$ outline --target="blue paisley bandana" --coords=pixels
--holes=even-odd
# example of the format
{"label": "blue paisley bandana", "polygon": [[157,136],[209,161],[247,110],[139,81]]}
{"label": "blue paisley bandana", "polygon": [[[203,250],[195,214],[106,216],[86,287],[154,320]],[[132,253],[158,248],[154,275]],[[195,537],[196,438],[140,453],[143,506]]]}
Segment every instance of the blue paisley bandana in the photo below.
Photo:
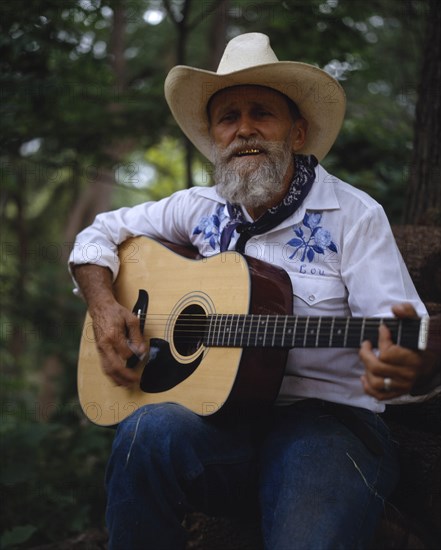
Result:
{"label": "blue paisley bandana", "polygon": [[315,179],[315,168],[318,163],[317,159],[312,155],[295,155],[295,174],[293,180],[287,193],[281,202],[275,206],[271,208],[255,222],[247,222],[244,217],[241,207],[236,204],[227,203],[227,207],[230,218],[230,220],[223,230],[220,239],[220,250],[222,252],[227,250],[233,234],[236,230],[240,235],[235,247],[236,251],[243,253],[245,248],[246,243],[252,236],[262,234],[276,227],[283,221],[293,214],[300,206],[308,194]]}

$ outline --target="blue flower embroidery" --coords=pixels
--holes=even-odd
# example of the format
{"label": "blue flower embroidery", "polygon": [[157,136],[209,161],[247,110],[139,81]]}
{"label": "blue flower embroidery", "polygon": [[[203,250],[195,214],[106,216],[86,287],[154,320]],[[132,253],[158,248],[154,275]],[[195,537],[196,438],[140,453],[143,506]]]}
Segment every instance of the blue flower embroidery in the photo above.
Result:
{"label": "blue flower embroidery", "polygon": [[310,263],[314,260],[315,254],[324,254],[326,249],[337,252],[337,247],[332,240],[330,232],[319,225],[323,214],[317,213],[305,214],[303,221],[303,226],[307,228],[306,233],[301,227],[293,228],[297,237],[290,240],[287,244],[296,248],[289,258],[291,259],[302,250],[302,255],[300,261],[304,262],[306,257]]}
{"label": "blue flower embroidery", "polygon": [[220,236],[221,232],[220,228],[222,223],[226,217],[224,210],[224,206],[221,205],[216,208],[216,213],[210,216],[206,216],[202,217],[198,225],[194,228],[193,233],[195,235],[203,233],[204,240],[208,240],[210,245],[214,250],[219,247]]}

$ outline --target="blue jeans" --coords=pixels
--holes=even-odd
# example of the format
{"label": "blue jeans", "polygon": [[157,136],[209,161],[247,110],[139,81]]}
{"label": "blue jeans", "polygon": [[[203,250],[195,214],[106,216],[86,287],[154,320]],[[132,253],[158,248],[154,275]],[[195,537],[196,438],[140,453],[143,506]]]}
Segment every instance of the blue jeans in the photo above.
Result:
{"label": "blue jeans", "polygon": [[383,449],[382,454],[372,452],[358,436],[327,409],[326,403],[318,400],[309,400],[287,407],[276,407],[263,422],[243,417],[221,423],[208,417],[203,418],[176,404],[149,405],[141,408],[118,426],[107,472],[108,503],[106,515],[110,550],[177,550],[185,547],[186,532],[181,523],[186,513],[196,510],[212,515],[239,513],[259,506],[264,546],[267,550],[365,549],[372,539],[386,499],[397,483],[398,473],[395,444],[390,440],[388,429],[378,415],[364,409],[346,408],[372,430]]}

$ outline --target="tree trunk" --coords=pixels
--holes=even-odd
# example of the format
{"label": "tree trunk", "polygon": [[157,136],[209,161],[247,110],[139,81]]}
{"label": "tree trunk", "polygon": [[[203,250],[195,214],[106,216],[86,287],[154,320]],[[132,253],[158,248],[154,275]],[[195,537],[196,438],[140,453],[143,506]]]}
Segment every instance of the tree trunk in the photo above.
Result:
{"label": "tree trunk", "polygon": [[[109,144],[105,151],[108,161],[107,165],[98,166],[94,175],[94,180],[90,182],[78,198],[71,211],[69,219],[66,225],[65,236],[65,242],[72,243],[77,232],[92,222],[96,214],[110,209],[112,192],[115,184],[115,172],[119,164],[124,161],[125,156],[136,146],[133,139],[117,139]],[[110,54],[109,61],[113,71],[113,80],[115,89],[114,98],[122,97],[127,86],[126,61],[124,55],[126,26],[125,7],[123,2],[117,2],[113,8],[114,12],[111,36],[109,43]],[[107,107],[110,116],[119,116],[125,105],[113,100]]]}
{"label": "tree trunk", "polygon": [[441,158],[441,11],[441,4],[436,0],[430,0],[426,37],[416,111],[413,154],[411,164],[404,217],[404,223],[422,225],[441,225],[441,189],[440,180],[441,172],[440,168]]}
{"label": "tree trunk", "polygon": [[[214,11],[214,16],[209,39],[209,69],[216,70],[220,56],[225,45],[225,41],[227,25],[227,10],[228,0],[217,0],[207,9],[202,10],[201,15],[197,17],[190,24],[189,19],[192,0],[185,0],[181,7],[181,16],[178,21],[175,16],[168,0],[163,2],[169,16],[175,24],[177,32],[176,61],[178,65],[185,65],[187,61],[186,56],[186,49],[190,32],[206,17]],[[192,144],[186,136],[182,136],[185,153],[186,188],[190,188],[194,185],[193,178],[193,169],[194,149]],[[208,8],[207,4],[204,8]]]}
{"label": "tree trunk", "polygon": [[228,16],[229,0],[220,0],[218,5],[215,10],[209,37],[209,70],[216,71],[225,48],[228,23]]}

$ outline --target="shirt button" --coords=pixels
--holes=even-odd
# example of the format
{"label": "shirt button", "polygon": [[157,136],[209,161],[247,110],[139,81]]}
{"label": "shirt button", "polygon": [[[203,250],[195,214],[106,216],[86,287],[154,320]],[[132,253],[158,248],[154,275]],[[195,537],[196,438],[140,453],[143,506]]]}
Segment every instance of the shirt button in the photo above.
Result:
{"label": "shirt button", "polygon": [[309,299],[310,302],[313,302],[315,300],[315,296],[314,295],[310,295],[308,299]]}

